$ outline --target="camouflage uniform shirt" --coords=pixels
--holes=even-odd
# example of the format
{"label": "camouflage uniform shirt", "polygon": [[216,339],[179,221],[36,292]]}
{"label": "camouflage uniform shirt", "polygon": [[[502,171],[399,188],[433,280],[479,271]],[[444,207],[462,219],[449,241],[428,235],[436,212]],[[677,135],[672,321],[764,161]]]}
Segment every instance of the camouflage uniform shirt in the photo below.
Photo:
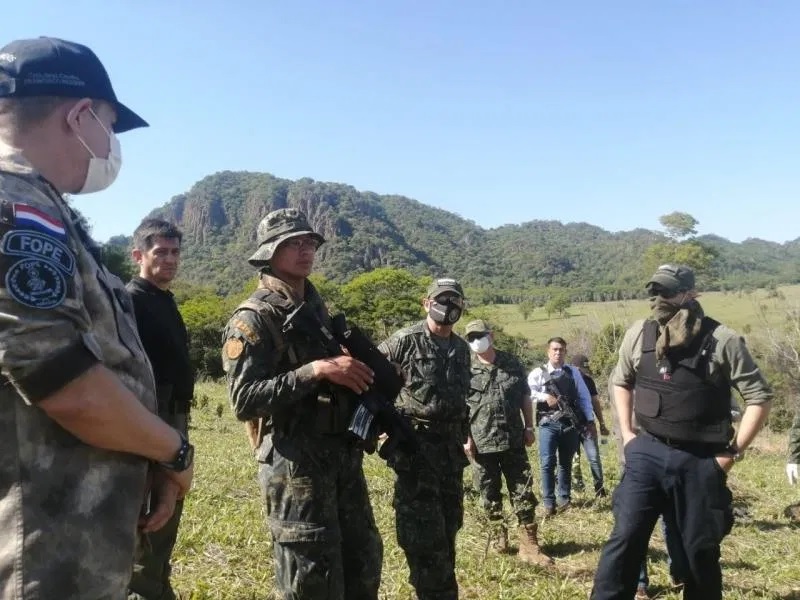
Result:
{"label": "camouflage uniform shirt", "polygon": [[471,370],[472,375],[469,394],[467,401],[470,408],[471,434],[479,453],[499,452],[524,446],[524,425],[521,414],[524,400],[529,396],[525,370],[519,360],[509,353],[497,350],[493,364],[482,363],[475,355],[472,359]]}
{"label": "camouflage uniform shirt", "polygon": [[131,574],[138,517],[144,494],[147,460],[133,455],[107,451],[86,445],[51,420],[35,405],[96,364],[103,363],[149,410],[156,410],[155,388],[151,370],[136,330],[131,300],[121,281],[100,265],[93,244],[76,223],[75,216],[57,192],[16,151],[0,144],[0,373],[0,554],[0,598],[118,598],[123,595]]}
{"label": "camouflage uniform shirt", "polygon": [[[227,375],[229,395],[235,415],[242,421],[268,416],[279,423],[302,416],[304,412],[312,413],[321,384],[313,379],[313,368],[310,363],[329,354],[319,342],[305,340],[300,337],[288,339],[280,331],[284,315],[277,311],[272,315],[241,307],[234,312],[223,334],[223,367]],[[261,284],[296,305],[302,302],[284,281],[264,274]],[[310,303],[322,321],[327,322],[328,318],[324,303],[310,282],[306,282],[306,302]],[[278,350],[271,328],[285,341],[286,347]]]}
{"label": "camouflage uniform shirt", "polygon": [[465,401],[469,388],[470,375],[470,352],[467,343],[455,334],[451,334],[449,350],[441,350],[424,320],[409,327],[397,331],[379,346],[379,350],[393,362],[398,363],[405,378],[405,384],[398,399],[399,409],[413,419],[425,422],[448,423],[463,436],[463,442],[469,433],[468,407]]}

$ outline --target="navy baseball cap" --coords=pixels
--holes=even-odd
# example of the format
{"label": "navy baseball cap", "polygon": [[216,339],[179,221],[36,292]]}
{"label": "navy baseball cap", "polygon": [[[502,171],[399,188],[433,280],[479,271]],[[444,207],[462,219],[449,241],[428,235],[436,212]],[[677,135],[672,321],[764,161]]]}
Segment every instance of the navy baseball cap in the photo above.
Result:
{"label": "navy baseball cap", "polygon": [[118,133],[141,127],[147,127],[148,123],[118,100],[106,70],[94,52],[84,45],[50,37],[40,37],[34,39],[16,40],[0,49],[0,97],[32,97],[43,96],[96,99],[106,101],[113,105],[117,113],[117,119],[113,129]]}

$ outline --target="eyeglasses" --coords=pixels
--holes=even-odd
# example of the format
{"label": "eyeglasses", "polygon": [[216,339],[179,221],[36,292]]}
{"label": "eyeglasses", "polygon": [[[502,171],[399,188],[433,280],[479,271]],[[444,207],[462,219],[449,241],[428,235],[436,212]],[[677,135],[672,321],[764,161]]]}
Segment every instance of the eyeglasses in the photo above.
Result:
{"label": "eyeglasses", "polygon": [[308,249],[314,251],[318,250],[320,243],[316,238],[291,238],[280,244],[297,251],[302,251]]}
{"label": "eyeglasses", "polygon": [[441,304],[451,304],[463,308],[464,306],[464,299],[457,295],[444,294],[435,297],[434,301]]}

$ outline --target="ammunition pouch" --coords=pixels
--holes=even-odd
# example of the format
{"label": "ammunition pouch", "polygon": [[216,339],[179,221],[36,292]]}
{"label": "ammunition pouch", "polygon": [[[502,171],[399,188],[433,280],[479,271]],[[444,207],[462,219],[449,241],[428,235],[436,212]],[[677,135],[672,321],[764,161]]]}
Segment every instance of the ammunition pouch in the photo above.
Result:
{"label": "ammunition pouch", "polygon": [[352,394],[348,393],[341,389],[337,389],[318,394],[313,410],[312,429],[315,433],[330,435],[344,434],[348,429],[356,404]]}

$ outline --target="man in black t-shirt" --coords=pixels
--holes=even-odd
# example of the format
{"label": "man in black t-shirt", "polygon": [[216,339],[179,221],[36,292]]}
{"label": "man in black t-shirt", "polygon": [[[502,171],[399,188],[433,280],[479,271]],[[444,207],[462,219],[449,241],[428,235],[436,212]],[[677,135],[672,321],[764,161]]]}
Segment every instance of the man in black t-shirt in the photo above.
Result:
{"label": "man in black t-shirt", "polygon": [[[132,297],[139,334],[152,366],[156,386],[159,416],[187,437],[189,412],[194,390],[194,375],[189,356],[187,331],[169,287],[177,274],[180,258],[182,234],[173,224],[159,219],[145,219],[134,232],[133,260],[139,265],[139,273],[126,286]],[[178,500],[172,519],[161,529],[148,535],[136,564],[129,587],[129,600],[173,600],[176,596],[170,584],[170,559],[176,540],[183,504]]]}

